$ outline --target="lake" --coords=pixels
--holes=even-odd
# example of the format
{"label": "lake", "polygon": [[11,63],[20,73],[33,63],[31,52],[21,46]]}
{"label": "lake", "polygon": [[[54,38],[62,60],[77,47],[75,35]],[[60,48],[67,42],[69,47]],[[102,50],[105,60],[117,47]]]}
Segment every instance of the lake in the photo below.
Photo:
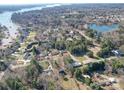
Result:
{"label": "lake", "polygon": [[107,25],[98,25],[94,23],[93,24],[89,24],[88,27],[91,29],[101,32],[106,32],[113,31],[119,28],[119,24],[115,24]]}

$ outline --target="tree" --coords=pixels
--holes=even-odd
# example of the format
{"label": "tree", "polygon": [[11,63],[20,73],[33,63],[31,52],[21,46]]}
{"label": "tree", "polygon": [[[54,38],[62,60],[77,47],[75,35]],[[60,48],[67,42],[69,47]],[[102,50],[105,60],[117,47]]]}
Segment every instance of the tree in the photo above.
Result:
{"label": "tree", "polygon": [[93,53],[94,52],[90,51],[86,54],[90,57],[93,58]]}
{"label": "tree", "polygon": [[104,71],[105,69],[105,62],[103,61],[99,62],[96,62],[90,63],[87,65],[83,67],[82,71],[84,74],[88,74],[99,71]]}
{"label": "tree", "polygon": [[32,58],[31,63],[26,69],[27,73],[26,75],[28,80],[28,82],[32,82],[32,80],[37,80],[37,79],[40,73],[41,74],[43,71],[43,69],[41,65],[39,65],[37,61],[33,59]]}
{"label": "tree", "polygon": [[68,56],[64,58],[64,64],[67,65],[72,64],[74,62],[72,58],[69,56]]}
{"label": "tree", "polygon": [[75,75],[77,80],[83,82],[84,82],[84,76],[83,78],[81,69],[76,69]]}
{"label": "tree", "polygon": [[15,79],[13,78],[9,78],[5,81],[8,87],[13,90],[24,90],[25,89],[24,85],[20,79],[16,77]]}
{"label": "tree", "polygon": [[88,65],[84,65],[82,69],[82,73],[84,74],[88,74],[89,68],[89,66]]}
{"label": "tree", "polygon": [[71,73],[71,77],[73,77],[75,72],[75,69],[72,65],[73,61],[74,62],[72,58],[69,56],[68,56],[64,58],[64,62],[66,70]]}
{"label": "tree", "polygon": [[33,87],[34,89],[43,90],[54,90],[57,89],[55,88],[60,89],[60,85],[57,84],[57,82],[56,80],[55,82],[53,77],[49,77],[51,78],[45,76],[41,76],[40,79],[39,77],[37,81],[33,81]]}
{"label": "tree", "polygon": [[99,43],[101,42],[102,33],[100,31],[98,34],[97,32],[96,42]]}
{"label": "tree", "polygon": [[102,90],[102,89],[99,85],[95,83],[91,83],[90,86],[92,89],[97,90]]}
{"label": "tree", "polygon": [[80,39],[82,40],[78,40],[76,39],[71,42],[66,42],[66,49],[70,51],[70,53],[74,54],[75,55],[81,55],[85,53],[86,51],[87,53],[87,43],[85,39],[83,38]]}
{"label": "tree", "polygon": [[35,66],[35,68],[39,71],[37,72],[42,73],[43,69],[43,67],[34,59],[31,60],[31,65],[34,66]]}
{"label": "tree", "polygon": [[35,54],[35,56],[39,54],[39,51],[35,48],[37,47],[33,47],[32,52],[34,56]]}
{"label": "tree", "polygon": [[101,42],[101,47],[104,48],[108,47],[109,49],[110,50],[116,47],[113,45],[115,44],[111,43],[113,42],[108,39],[106,39]]}
{"label": "tree", "polygon": [[76,55],[80,55],[86,52],[87,50],[86,46],[83,44],[79,44],[81,45],[76,45],[69,48],[69,50],[72,54]]}
{"label": "tree", "polygon": [[111,55],[111,50],[107,47],[105,48],[103,48],[100,52],[99,51],[97,55],[100,57],[106,57]]}
{"label": "tree", "polygon": [[75,67],[74,69],[71,65],[70,70],[72,77],[73,78],[75,71]]}
{"label": "tree", "polygon": [[4,71],[7,67],[5,63],[4,62],[0,62],[0,71]]}
{"label": "tree", "polygon": [[92,82],[91,78],[85,78],[85,83],[89,86]]}
{"label": "tree", "polygon": [[101,46],[102,50],[100,52],[99,51],[97,55],[101,57],[106,57],[111,56],[111,51],[117,47],[112,43],[113,42],[107,39],[106,39],[101,42]]}
{"label": "tree", "polygon": [[89,70],[90,72],[97,71],[102,71],[106,69],[104,69],[105,65],[105,62],[101,61],[102,62],[98,62],[90,63],[89,66]]}
{"label": "tree", "polygon": [[59,50],[63,50],[67,48],[66,47],[65,44],[63,40],[59,40],[61,41],[56,41],[55,46],[55,48]]}
{"label": "tree", "polygon": [[118,73],[118,71],[122,69],[122,71],[123,73],[124,63],[121,62],[116,60],[112,60],[111,67],[112,65],[112,72],[114,73]]}
{"label": "tree", "polygon": [[89,37],[94,38],[96,36],[97,32],[97,31],[90,29],[89,28],[86,32],[86,33]]}
{"label": "tree", "polygon": [[55,88],[55,83],[51,81],[49,81],[48,84],[48,90],[54,90]]}
{"label": "tree", "polygon": [[8,89],[6,85],[0,82],[0,90],[7,90]]}

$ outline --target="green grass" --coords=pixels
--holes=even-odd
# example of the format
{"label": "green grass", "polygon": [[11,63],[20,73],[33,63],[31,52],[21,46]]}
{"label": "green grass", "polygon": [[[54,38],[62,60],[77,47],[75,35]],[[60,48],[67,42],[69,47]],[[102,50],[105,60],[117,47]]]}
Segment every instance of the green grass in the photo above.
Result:
{"label": "green grass", "polygon": [[76,59],[80,61],[78,62],[82,62],[87,59],[83,56],[75,56]]}

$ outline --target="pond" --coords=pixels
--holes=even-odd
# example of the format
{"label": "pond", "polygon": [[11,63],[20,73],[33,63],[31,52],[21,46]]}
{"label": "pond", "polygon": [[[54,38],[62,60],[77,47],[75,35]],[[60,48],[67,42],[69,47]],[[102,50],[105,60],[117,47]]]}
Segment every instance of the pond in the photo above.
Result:
{"label": "pond", "polygon": [[107,32],[117,30],[119,28],[119,24],[115,24],[107,25],[98,25],[94,23],[93,24],[89,24],[88,27],[91,29],[101,32]]}

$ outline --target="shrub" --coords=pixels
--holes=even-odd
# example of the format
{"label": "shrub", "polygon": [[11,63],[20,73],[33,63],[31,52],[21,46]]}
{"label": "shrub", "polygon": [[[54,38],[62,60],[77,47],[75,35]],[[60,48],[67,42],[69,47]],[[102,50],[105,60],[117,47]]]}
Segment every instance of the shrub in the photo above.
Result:
{"label": "shrub", "polygon": [[99,85],[95,83],[91,83],[90,86],[93,90],[102,90],[102,89]]}
{"label": "shrub", "polygon": [[94,52],[90,51],[86,54],[90,57],[93,58],[93,53]]}
{"label": "shrub", "polygon": [[0,71],[4,71],[7,67],[4,62],[0,62]]}

